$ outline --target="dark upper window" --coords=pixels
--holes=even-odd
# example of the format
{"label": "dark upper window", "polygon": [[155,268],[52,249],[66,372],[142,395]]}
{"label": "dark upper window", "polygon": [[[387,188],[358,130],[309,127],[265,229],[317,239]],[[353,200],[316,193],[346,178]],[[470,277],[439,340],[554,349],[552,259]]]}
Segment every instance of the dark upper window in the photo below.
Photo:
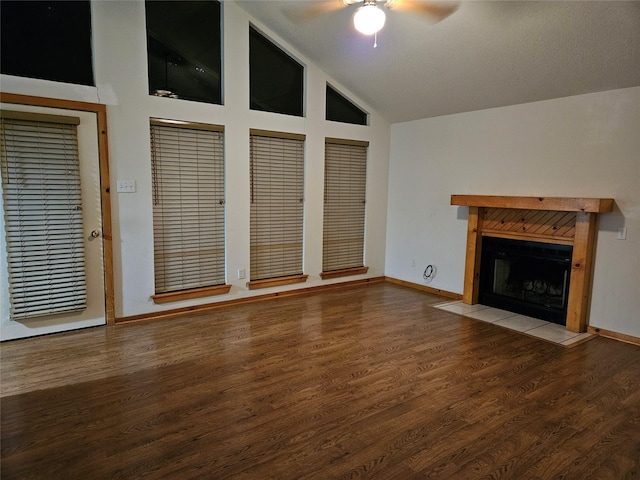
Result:
{"label": "dark upper window", "polygon": [[357,106],[343,96],[330,86],[327,83],[326,90],[326,120],[363,125],[367,125],[367,114]]}
{"label": "dark upper window", "polygon": [[250,109],[300,116],[303,116],[303,89],[304,67],[257,31],[251,27],[250,32]]}
{"label": "dark upper window", "polygon": [[149,89],[149,94],[216,104],[222,104],[221,73],[221,6],[219,1],[156,1],[146,0],[145,5],[146,17]]}
{"label": "dark upper window", "polygon": [[94,85],[91,42],[91,10],[89,1],[3,1],[0,5],[1,33],[1,72],[5,74],[86,85]]}

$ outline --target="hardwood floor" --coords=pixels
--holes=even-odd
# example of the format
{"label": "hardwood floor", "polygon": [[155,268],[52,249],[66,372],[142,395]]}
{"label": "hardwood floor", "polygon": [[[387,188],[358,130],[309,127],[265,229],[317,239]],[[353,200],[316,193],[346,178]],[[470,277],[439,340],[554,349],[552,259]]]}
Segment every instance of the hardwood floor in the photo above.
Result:
{"label": "hardwood floor", "polygon": [[94,329],[5,343],[1,347],[1,475],[3,479],[324,479],[357,478],[404,479],[640,479],[640,347],[599,337],[570,349],[431,307],[440,298],[386,282],[219,309],[183,318]]}

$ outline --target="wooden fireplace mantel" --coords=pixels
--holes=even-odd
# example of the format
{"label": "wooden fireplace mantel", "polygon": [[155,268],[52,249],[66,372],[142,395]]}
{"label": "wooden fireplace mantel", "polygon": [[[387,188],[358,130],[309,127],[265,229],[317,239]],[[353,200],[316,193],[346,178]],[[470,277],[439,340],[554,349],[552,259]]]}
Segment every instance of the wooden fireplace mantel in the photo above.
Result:
{"label": "wooden fireplace mantel", "polygon": [[614,209],[612,198],[539,197],[465,195],[451,195],[451,205],[469,206],[467,241],[463,295],[463,303],[472,304],[478,303],[482,237],[488,236],[573,245],[573,249],[566,324],[567,331],[580,332],[586,331],[595,239],[598,213],[610,212]]}
{"label": "wooden fireplace mantel", "polygon": [[550,197],[495,196],[475,195],[451,195],[451,205],[482,207],[526,209],[550,211],[587,212],[597,213],[606,212],[611,212],[613,207],[613,199],[603,198]]}

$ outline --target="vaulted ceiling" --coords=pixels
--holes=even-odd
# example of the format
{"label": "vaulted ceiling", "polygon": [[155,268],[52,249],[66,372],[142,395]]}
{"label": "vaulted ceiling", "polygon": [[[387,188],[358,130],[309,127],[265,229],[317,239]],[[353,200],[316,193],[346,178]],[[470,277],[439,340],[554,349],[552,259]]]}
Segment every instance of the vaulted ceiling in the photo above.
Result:
{"label": "vaulted ceiling", "polygon": [[479,1],[445,2],[459,7],[454,13],[439,22],[429,15],[385,9],[387,20],[374,48],[374,39],[354,31],[352,17],[357,5],[345,6],[341,0],[237,0],[238,4],[259,22],[280,36],[343,86],[359,97],[392,123],[640,85],[640,1]]}

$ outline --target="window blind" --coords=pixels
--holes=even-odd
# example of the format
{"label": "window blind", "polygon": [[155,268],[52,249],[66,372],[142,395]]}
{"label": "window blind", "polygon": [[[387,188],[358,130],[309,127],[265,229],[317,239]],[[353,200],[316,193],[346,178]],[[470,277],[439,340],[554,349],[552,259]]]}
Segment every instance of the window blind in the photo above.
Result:
{"label": "window blind", "polygon": [[151,128],[154,246],[155,288],[156,294],[225,284],[225,234],[223,134],[222,127],[189,125],[185,126],[169,126],[160,121],[153,120]]}
{"label": "window blind", "polygon": [[367,144],[363,142],[356,142],[333,140],[326,140],[325,145],[325,171],[323,233],[323,272],[363,266],[364,246]]}
{"label": "window blind", "polygon": [[11,316],[14,320],[44,315],[84,310],[87,302],[81,192],[77,132],[78,118],[28,114],[3,111],[0,127],[0,149],[3,197],[10,290]]}
{"label": "window blind", "polygon": [[304,187],[304,137],[294,135],[289,138],[260,135],[253,133],[250,140],[250,192],[251,196],[250,219],[250,280],[258,280],[302,274]]}

